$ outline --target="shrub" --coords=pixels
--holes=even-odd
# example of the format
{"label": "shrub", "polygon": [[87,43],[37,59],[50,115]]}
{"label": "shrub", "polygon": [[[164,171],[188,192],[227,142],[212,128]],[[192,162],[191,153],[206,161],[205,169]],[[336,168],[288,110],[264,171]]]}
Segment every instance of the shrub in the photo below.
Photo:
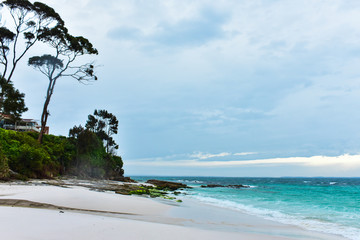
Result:
{"label": "shrub", "polygon": [[43,143],[39,144],[37,140],[38,133],[26,132],[18,132],[10,130],[5,130],[0,128],[0,165],[0,178],[6,178],[9,174],[10,169],[21,175],[17,177],[32,178],[49,178],[65,174],[75,175],[81,177],[104,178],[110,178],[115,179],[116,177],[123,176],[123,163],[121,157],[112,155],[111,153],[107,153],[103,144],[96,134],[88,130],[84,130],[78,134],[77,138],[69,138],[61,136],[45,135],[43,139]]}
{"label": "shrub", "polygon": [[4,154],[3,154],[1,146],[0,147],[0,179],[7,179],[9,177],[9,173],[8,160]]}

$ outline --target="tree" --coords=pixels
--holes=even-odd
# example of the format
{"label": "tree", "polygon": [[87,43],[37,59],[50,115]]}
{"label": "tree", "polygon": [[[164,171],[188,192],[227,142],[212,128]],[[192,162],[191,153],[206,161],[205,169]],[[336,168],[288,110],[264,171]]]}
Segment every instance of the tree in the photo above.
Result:
{"label": "tree", "polygon": [[38,140],[41,144],[49,113],[48,108],[57,80],[62,77],[71,77],[83,83],[93,80],[97,80],[97,78],[94,74],[94,66],[92,63],[88,63],[81,65],[75,65],[75,61],[79,56],[97,54],[99,53],[85,37],[75,37],[69,34],[67,29],[62,25],[57,25],[56,27],[43,29],[42,33],[39,37],[40,40],[48,44],[55,51],[54,55],[47,54],[40,56],[31,57],[28,62],[28,65],[32,66],[34,69],[38,70],[48,78],[49,82],[47,90],[41,118],[41,129]]}
{"label": "tree", "polygon": [[13,122],[19,121],[22,113],[26,111],[27,111],[24,100],[24,94],[19,92],[18,90],[14,88],[13,84],[11,82],[7,82],[5,78],[0,78],[0,85],[2,89],[3,93],[2,99],[0,102],[0,110],[3,114],[10,115],[12,119]]}
{"label": "tree", "polygon": [[[12,78],[18,64],[25,55],[40,39],[40,35],[43,36],[44,29],[53,27],[57,25],[61,25],[65,24],[55,10],[45,4],[38,2],[32,3],[26,0],[6,0],[1,3],[0,7],[3,13],[7,14],[8,18],[4,20],[0,17],[0,67],[2,84],[0,86],[1,90],[0,95],[0,102],[1,108],[10,108],[6,106],[9,102],[13,103],[17,101],[22,104],[13,105],[11,106],[12,110],[11,112],[15,113],[15,118],[21,115],[26,109],[24,99],[24,94],[15,89],[12,83]],[[16,97],[13,99],[9,99],[9,97],[12,93],[16,93]],[[14,108],[15,105],[19,108]],[[11,90],[11,92],[5,92]]]}
{"label": "tree", "polygon": [[106,152],[109,153],[114,153],[115,149],[118,149],[119,146],[116,143],[112,137],[113,134],[117,134],[118,132],[118,121],[116,117],[111,113],[110,113],[106,110],[95,110],[93,115],[89,115],[88,118],[86,125],[85,124],[86,129],[88,129],[96,133],[99,138],[105,143]]}
{"label": "tree", "polygon": [[[114,115],[105,110],[95,110],[93,115],[88,115],[88,119],[86,123],[85,130],[81,125],[75,126],[69,130],[69,136],[76,146],[76,172],[83,172],[90,167],[92,176],[99,176],[99,173],[103,172],[101,175],[110,179],[118,179],[122,178],[124,173],[123,166],[123,162],[121,157],[115,154],[115,149],[119,149],[112,136],[113,134],[117,134],[118,130],[118,121]],[[93,171],[97,169],[99,171]]]}
{"label": "tree", "polygon": [[29,50],[32,47],[40,40],[41,35],[43,38],[44,30],[60,25],[64,25],[64,22],[56,11],[45,4],[38,2],[32,3],[26,0],[8,0],[1,3],[0,7],[7,9],[12,19],[12,25],[13,31],[6,27],[4,22],[1,24],[0,31],[0,62],[3,66],[2,76],[7,79],[7,83],[11,81],[15,70],[19,62]]}

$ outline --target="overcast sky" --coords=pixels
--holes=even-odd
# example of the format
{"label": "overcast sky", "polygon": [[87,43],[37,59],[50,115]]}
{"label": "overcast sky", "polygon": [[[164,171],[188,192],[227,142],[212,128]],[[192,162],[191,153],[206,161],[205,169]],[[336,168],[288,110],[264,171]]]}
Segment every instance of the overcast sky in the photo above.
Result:
{"label": "overcast sky", "polygon": [[[93,58],[100,67],[96,70],[100,80],[90,85],[82,85],[71,79],[59,79],[50,107],[51,115],[48,122],[52,134],[67,135],[69,128],[79,124],[84,125],[88,115],[96,109],[106,109],[116,115],[119,121],[119,134],[115,137],[120,146],[119,153],[124,159],[126,175],[202,175],[225,176],[360,176],[360,1],[356,0],[269,0],[195,0],[109,0],[105,1],[85,0],[50,0],[44,1],[60,14],[73,35],[81,35],[89,39],[99,51],[99,55]],[[47,85],[45,77],[24,64],[13,79],[17,87],[26,94],[26,103],[30,110],[23,117],[39,119]],[[26,57],[47,53],[47,49],[38,47]]]}

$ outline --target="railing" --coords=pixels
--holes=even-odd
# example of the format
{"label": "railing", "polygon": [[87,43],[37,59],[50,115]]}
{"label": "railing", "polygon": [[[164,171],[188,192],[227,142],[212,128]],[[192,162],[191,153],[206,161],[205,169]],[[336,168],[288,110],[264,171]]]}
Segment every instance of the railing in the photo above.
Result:
{"label": "railing", "polygon": [[31,131],[40,132],[40,129],[35,126],[19,126],[11,124],[4,124],[2,128],[5,129],[9,130],[24,131]]}

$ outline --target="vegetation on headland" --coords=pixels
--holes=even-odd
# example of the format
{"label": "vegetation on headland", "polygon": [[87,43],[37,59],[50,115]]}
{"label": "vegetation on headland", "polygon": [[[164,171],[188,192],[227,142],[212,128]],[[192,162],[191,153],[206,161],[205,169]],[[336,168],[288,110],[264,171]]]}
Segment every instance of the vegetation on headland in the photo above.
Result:
{"label": "vegetation on headland", "polygon": [[[103,139],[108,139],[105,129],[112,127],[108,124],[103,124],[104,119],[98,119],[101,126],[96,129],[77,127],[76,133],[74,133],[74,128],[70,130],[70,137],[57,136],[51,135],[44,135],[42,145],[37,141],[39,133],[31,132],[19,132],[8,130],[0,129],[0,179],[15,178],[51,178],[63,175],[71,175],[86,178],[117,179],[121,179],[124,172],[122,168],[123,164],[121,157],[116,155],[113,151],[107,151],[109,145]],[[100,131],[103,138],[98,137]],[[117,132],[117,124],[115,127]]]}

